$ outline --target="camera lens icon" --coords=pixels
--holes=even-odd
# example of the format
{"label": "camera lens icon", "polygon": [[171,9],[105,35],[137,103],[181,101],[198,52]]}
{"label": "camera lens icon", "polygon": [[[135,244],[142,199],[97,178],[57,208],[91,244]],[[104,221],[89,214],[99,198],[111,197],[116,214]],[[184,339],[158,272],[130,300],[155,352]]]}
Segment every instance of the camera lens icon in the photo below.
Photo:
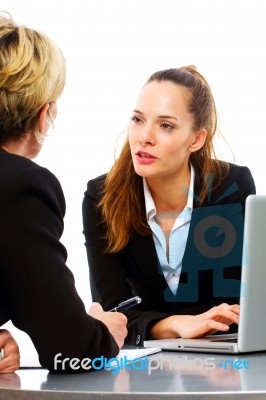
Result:
{"label": "camera lens icon", "polygon": [[237,237],[235,228],[231,222],[227,219],[223,217],[218,215],[208,216],[202,219],[197,225],[194,230],[194,244],[199,252],[206,257],[214,259],[221,258],[227,256],[231,252],[235,245]]}

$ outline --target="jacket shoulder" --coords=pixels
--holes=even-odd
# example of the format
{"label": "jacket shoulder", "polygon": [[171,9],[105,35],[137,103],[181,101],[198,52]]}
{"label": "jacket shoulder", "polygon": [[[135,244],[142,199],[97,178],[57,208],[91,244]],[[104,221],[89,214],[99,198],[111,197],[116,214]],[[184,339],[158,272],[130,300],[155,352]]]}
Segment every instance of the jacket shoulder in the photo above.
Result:
{"label": "jacket shoulder", "polygon": [[103,189],[104,185],[105,177],[106,179],[107,174],[103,174],[99,176],[88,181],[87,185],[87,189],[85,192],[85,196],[91,197],[95,197],[99,198]]}
{"label": "jacket shoulder", "polygon": [[238,174],[243,175],[250,175],[251,173],[250,169],[246,166],[239,165],[231,163],[229,163],[229,174],[233,174],[238,175]]}
{"label": "jacket shoulder", "polygon": [[216,188],[212,194],[213,199],[217,202],[228,203],[241,203],[244,210],[245,207],[245,202],[248,195],[256,193],[256,189],[254,180],[250,170],[248,167],[235,164],[229,163],[229,169],[227,175],[223,179],[220,185]]}
{"label": "jacket shoulder", "polygon": [[234,182],[239,184],[237,185],[244,185],[247,189],[249,186],[254,188],[255,191],[255,183],[252,174],[250,170],[247,166],[243,166],[229,163],[229,171],[227,176],[224,181],[235,183]]}

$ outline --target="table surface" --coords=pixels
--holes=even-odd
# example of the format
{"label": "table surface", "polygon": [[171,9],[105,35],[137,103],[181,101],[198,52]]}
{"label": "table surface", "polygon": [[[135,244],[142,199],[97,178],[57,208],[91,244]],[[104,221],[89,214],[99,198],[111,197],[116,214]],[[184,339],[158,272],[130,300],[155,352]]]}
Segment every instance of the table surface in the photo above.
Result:
{"label": "table surface", "polygon": [[64,400],[103,399],[144,399],[148,400],[161,399],[215,399],[266,399],[266,352],[241,355],[227,355],[164,351],[149,356],[140,363],[135,362],[134,366],[127,365],[119,371],[113,370],[104,370],[85,373],[66,375],[50,374],[47,370],[39,368],[21,368],[14,374],[0,375],[0,400],[5,399]]}

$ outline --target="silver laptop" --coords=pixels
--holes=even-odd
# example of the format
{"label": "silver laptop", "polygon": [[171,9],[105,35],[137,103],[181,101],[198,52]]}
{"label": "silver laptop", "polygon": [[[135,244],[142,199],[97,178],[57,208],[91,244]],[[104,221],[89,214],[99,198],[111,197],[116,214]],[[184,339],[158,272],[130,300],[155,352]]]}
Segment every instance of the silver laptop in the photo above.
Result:
{"label": "silver laptop", "polygon": [[243,353],[261,351],[266,351],[266,195],[249,195],[246,201],[246,206],[244,226],[244,236],[242,260],[241,288],[240,299],[240,316],[239,321],[238,334],[226,334],[206,336],[202,338],[192,339],[184,339],[180,338],[170,339],[148,340],[144,341],[144,347],[160,347],[165,350],[187,351],[200,352],[225,353]]}

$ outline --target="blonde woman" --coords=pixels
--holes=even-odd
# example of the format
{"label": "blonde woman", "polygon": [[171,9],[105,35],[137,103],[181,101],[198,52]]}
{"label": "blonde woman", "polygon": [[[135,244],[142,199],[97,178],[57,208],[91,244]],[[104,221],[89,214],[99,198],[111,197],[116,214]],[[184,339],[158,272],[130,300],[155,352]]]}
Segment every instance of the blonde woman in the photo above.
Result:
{"label": "blonde woman", "polygon": [[154,72],[140,92],[133,111],[125,144],[110,173],[89,181],[83,204],[83,219],[93,301],[100,301],[105,311],[135,294],[143,299],[141,304],[126,312],[129,321],[127,343],[142,344],[146,338],[171,338],[175,337],[194,338],[218,331],[228,332],[237,328],[239,313],[239,284],[242,248],[243,220],[246,196],[255,193],[255,185],[249,169],[217,160],[213,148],[213,140],[217,130],[217,118],[215,105],[211,90],[204,77],[192,66]]}
{"label": "blonde woman", "polygon": [[[24,26],[17,25],[10,16],[3,13],[0,17],[0,219],[0,235],[1,239],[0,256],[1,292],[0,325],[9,320],[18,328],[26,332],[32,340],[39,355],[41,365],[53,371],[66,373],[88,371],[87,367],[83,368],[82,360],[101,356],[112,357],[116,356],[126,337],[126,317],[120,313],[105,313],[99,304],[93,305],[88,316],[74,285],[73,275],[66,265],[67,253],[60,240],[63,230],[63,219],[65,211],[65,200],[60,184],[55,176],[48,170],[31,161],[40,151],[48,130],[57,116],[57,101],[63,90],[65,82],[65,60],[59,48],[44,34]],[[80,359],[73,368],[72,359]]]}

